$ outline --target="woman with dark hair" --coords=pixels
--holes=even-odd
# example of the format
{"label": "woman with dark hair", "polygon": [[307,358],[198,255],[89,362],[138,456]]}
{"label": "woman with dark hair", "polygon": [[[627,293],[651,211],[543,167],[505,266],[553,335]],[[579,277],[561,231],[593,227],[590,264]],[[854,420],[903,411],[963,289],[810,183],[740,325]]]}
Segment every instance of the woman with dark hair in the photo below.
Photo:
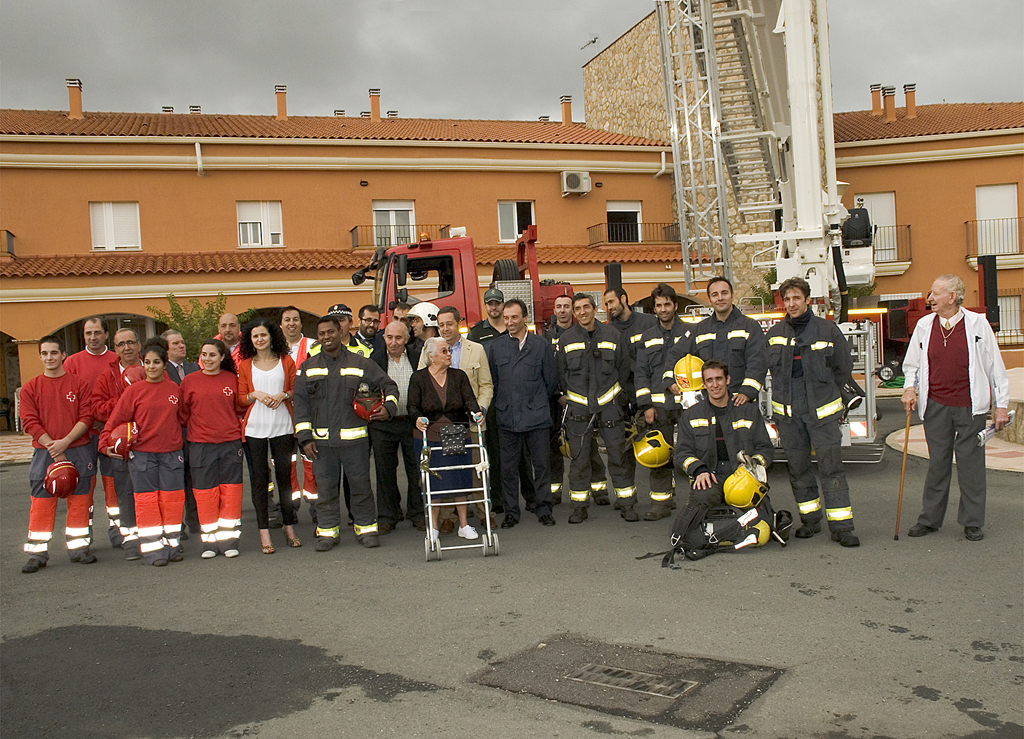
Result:
{"label": "woman with dark hair", "polygon": [[[413,373],[409,385],[408,411],[410,416],[416,418],[417,437],[415,441],[415,452],[418,457],[424,444],[436,449],[441,446],[440,428],[458,423],[469,425],[469,421],[479,424],[482,419],[480,408],[467,375],[461,370],[451,367],[451,350],[446,341],[438,337],[426,339],[423,350],[426,354],[427,366]],[[464,491],[472,486],[474,472],[470,469],[442,471],[440,480],[431,479],[431,494],[445,495],[445,491]],[[452,492],[459,520],[458,537],[470,540],[478,539],[477,531],[468,524],[466,508],[466,492]],[[455,466],[472,464],[472,454],[468,449],[465,453],[441,458],[432,453],[431,462],[432,466]],[[429,537],[436,542],[438,538],[437,509],[433,504],[430,509]]]}
{"label": "woman with dark hair", "polygon": [[238,405],[246,411],[242,423],[245,440],[252,460],[252,498],[255,509],[263,553],[272,555],[275,551],[270,537],[268,503],[269,466],[268,453],[274,460],[276,486],[280,496],[283,525],[288,547],[301,547],[301,542],[295,535],[293,526],[298,521],[290,499],[290,464],[294,444],[292,414],[296,368],[289,354],[289,347],[279,326],[268,319],[258,319],[244,326],[241,337],[240,362],[238,369]]}
{"label": "woman with dark hair", "polygon": [[145,381],[132,382],[124,391],[108,418],[98,445],[108,456],[116,457],[110,445],[110,434],[122,424],[134,422],[138,428],[128,465],[132,482],[141,555],[153,566],[163,566],[183,559],[180,537],[185,494],[181,426],[179,418],[179,387],[166,374],[168,344],[162,337],[155,337],[145,343],[142,353]]}
{"label": "woman with dark hair", "polygon": [[231,354],[221,340],[211,339],[203,343],[199,358],[201,371],[185,375],[180,386],[179,417],[185,426],[190,448],[190,467],[203,548],[202,559],[214,558],[219,551],[229,558],[238,557],[242,492],[242,435],[236,398],[238,383]]}

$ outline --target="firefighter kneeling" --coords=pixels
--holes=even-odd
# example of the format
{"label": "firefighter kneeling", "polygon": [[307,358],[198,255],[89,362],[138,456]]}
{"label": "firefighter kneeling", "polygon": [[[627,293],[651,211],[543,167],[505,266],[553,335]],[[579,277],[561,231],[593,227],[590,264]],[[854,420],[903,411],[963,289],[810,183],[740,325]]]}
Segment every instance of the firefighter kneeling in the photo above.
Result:
{"label": "firefighter kneeling", "polygon": [[[690,503],[679,515],[673,528],[673,551],[685,551],[687,558],[696,559],[720,548],[737,549],[753,545],[762,546],[773,536],[784,545],[792,518],[786,511],[773,512],[766,495],[768,488],[764,471],[773,459],[773,447],[757,403],[734,404],[729,394],[729,377],[727,365],[716,359],[703,364],[701,375],[704,391],[695,404],[683,411],[677,430],[675,465],[691,479]],[[673,552],[669,552],[664,564],[671,567]]]}

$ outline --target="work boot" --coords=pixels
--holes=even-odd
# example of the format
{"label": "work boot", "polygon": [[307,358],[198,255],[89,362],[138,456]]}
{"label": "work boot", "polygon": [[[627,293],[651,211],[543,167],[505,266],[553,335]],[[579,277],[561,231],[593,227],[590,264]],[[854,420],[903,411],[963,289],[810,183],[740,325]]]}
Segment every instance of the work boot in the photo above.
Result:
{"label": "work boot", "polygon": [[859,539],[852,530],[844,530],[846,531],[832,532],[831,536],[832,541],[840,543],[844,547],[858,547],[860,543]]}
{"label": "work boot", "polygon": [[46,566],[46,563],[32,557],[22,568],[21,572],[27,574],[31,574]]}
{"label": "work boot", "polygon": [[365,534],[357,538],[365,548],[375,548],[380,546],[380,542],[378,536],[374,534]]}
{"label": "work boot", "polygon": [[560,494],[552,496],[552,506],[556,506],[561,504],[562,503],[562,499]]}
{"label": "work boot", "polygon": [[820,522],[804,522],[795,532],[795,536],[798,538],[810,538],[821,531],[821,526]]}
{"label": "work boot", "polygon": [[73,559],[72,562],[76,563],[85,564],[91,564],[97,562],[98,560],[96,556],[87,551],[84,554]]}
{"label": "work boot", "polygon": [[573,511],[568,520],[568,524],[576,524],[581,523],[588,518],[588,513],[586,509],[582,508],[578,508]]}
{"label": "work boot", "polygon": [[609,496],[604,492],[593,494],[593,501],[595,505],[602,506],[606,506],[610,504]]}
{"label": "work boot", "polygon": [[667,504],[656,504],[647,512],[643,515],[643,520],[648,521],[656,521],[671,515],[671,510]]}
{"label": "work boot", "polygon": [[628,505],[623,505],[620,511],[620,514],[623,519],[628,522],[635,522],[639,521],[639,517],[634,508],[633,503]]}
{"label": "work boot", "polygon": [[335,541],[329,537],[320,537],[315,546],[315,551],[320,552],[328,552],[333,548]]}

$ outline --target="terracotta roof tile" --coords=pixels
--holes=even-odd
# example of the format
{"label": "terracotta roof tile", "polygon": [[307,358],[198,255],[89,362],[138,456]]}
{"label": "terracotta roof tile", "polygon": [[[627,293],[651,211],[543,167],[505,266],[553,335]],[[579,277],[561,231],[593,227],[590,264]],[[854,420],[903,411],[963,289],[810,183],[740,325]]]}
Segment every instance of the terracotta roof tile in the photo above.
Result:
{"label": "terracotta roof tile", "polygon": [[907,120],[905,107],[896,109],[896,120],[891,123],[885,123],[882,116],[872,116],[869,110],[834,114],[835,143],[877,140],[960,133],[995,131],[1007,129],[1024,128],[1024,102],[1004,103],[964,103],[916,105],[917,117]]}
{"label": "terracotta roof tile", "polygon": [[[249,250],[234,252],[148,254],[143,252],[75,255],[48,255],[19,257],[0,265],[0,278],[32,278],[62,276],[102,276],[156,274],[192,274],[344,269],[354,269],[367,265],[372,253],[368,250],[353,252],[325,250]],[[613,247],[591,248],[576,245],[560,246],[538,246],[538,262],[548,265],[627,263],[678,261],[680,254],[679,246]],[[516,252],[514,245],[476,246],[478,264],[494,264],[497,260],[515,258]]]}
{"label": "terracotta roof tile", "polygon": [[345,117],[292,117],[282,122],[272,116],[187,114],[116,113],[86,112],[82,120],[70,120],[63,111],[0,110],[0,134],[11,135],[102,136],[161,136],[197,138],[207,137],[384,141],[415,141],[666,146],[661,142],[588,128],[583,122],[564,126],[557,122],[526,121],[387,118],[375,123],[367,118]]}

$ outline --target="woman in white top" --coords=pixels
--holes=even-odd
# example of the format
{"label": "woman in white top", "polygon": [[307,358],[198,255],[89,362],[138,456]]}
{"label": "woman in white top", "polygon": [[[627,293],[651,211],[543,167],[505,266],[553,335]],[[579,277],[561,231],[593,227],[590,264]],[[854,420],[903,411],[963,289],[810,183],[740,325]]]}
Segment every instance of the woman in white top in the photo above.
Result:
{"label": "woman in white top", "polygon": [[294,444],[292,414],[292,404],[296,367],[289,354],[289,347],[279,326],[268,319],[258,319],[246,325],[241,334],[240,361],[238,369],[238,402],[246,411],[242,422],[245,439],[252,461],[252,498],[256,513],[262,549],[265,554],[273,554],[275,550],[271,542],[268,519],[269,452],[274,461],[276,485],[280,499],[284,533],[289,547],[300,547],[302,542],[295,536],[296,515],[291,503],[290,465]]}

